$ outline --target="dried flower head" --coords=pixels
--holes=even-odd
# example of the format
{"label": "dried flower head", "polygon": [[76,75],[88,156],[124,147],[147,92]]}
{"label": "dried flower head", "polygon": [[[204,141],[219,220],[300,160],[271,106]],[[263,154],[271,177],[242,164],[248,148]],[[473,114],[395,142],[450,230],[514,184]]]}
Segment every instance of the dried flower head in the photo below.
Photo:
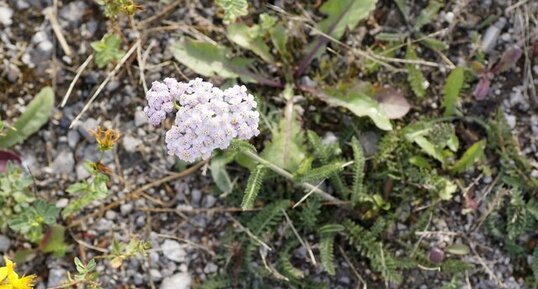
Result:
{"label": "dried flower head", "polygon": [[20,277],[14,270],[15,264],[10,260],[6,256],[4,259],[6,264],[4,267],[0,267],[0,288],[5,289],[3,288],[10,289],[32,289],[34,286],[35,280],[37,277],[36,275],[32,275]]}
{"label": "dried flower head", "polygon": [[122,134],[118,131],[113,129],[105,129],[101,127],[98,127],[94,130],[90,130],[90,131],[95,138],[98,144],[98,149],[102,151],[106,151],[112,149],[114,146],[119,140]]}
{"label": "dried flower head", "polygon": [[173,111],[175,106],[179,106],[174,124],[166,134],[166,143],[169,154],[174,155],[187,162],[194,162],[197,158],[208,159],[213,151],[218,148],[226,149],[234,138],[246,140],[259,134],[258,126],[259,122],[259,114],[256,110],[257,105],[253,95],[249,94],[245,86],[234,86],[223,91],[210,83],[198,78],[187,83],[179,82],[173,79],[167,78],[164,83],[154,82],[152,88],[147,95],[148,105],[144,110],[153,125],[159,125],[169,112]]}

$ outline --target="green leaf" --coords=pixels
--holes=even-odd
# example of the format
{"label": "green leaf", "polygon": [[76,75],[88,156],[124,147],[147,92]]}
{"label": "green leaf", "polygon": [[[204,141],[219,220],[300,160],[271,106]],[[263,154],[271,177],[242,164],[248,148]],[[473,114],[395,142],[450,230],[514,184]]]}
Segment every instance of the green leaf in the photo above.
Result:
{"label": "green leaf", "polygon": [[447,247],[446,250],[448,253],[456,255],[465,255],[469,254],[470,250],[468,246],[464,244],[454,244],[452,245]]}
{"label": "green leaf", "polygon": [[462,87],[464,83],[464,67],[457,67],[452,71],[448,77],[443,89],[444,97],[443,102],[443,106],[445,110],[444,112],[444,116],[449,116],[454,114],[458,101],[460,92]]}
{"label": "green leaf", "polygon": [[296,176],[296,180],[302,182],[322,181],[322,180],[326,179],[332,175],[339,172],[344,168],[342,168],[343,162],[337,161],[332,163],[316,168],[310,170],[303,174]]}
{"label": "green leaf", "polygon": [[[323,34],[328,35],[333,39],[339,40],[347,29],[352,30],[357,26],[360,21],[368,16],[370,12],[374,10],[377,0],[327,0],[320,8],[320,12],[328,16],[318,24],[317,27]],[[298,72],[303,72],[313,59],[317,58],[327,46],[328,39],[326,37],[320,36],[310,45],[306,48],[306,55],[299,66]]]}
{"label": "green leaf", "polygon": [[[40,249],[45,253],[53,253],[56,257],[63,257],[68,248],[68,246],[65,242],[64,237],[65,239],[65,227],[58,225],[54,225],[49,228],[40,244]],[[77,266],[77,270],[79,269],[79,265],[75,263]]]}
{"label": "green leaf", "polygon": [[223,154],[219,154],[212,158],[210,166],[211,173],[213,180],[219,189],[223,193],[230,193],[233,188],[233,184],[228,173],[226,169],[226,165],[230,160]]}
{"label": "green leaf", "polygon": [[236,57],[237,58],[230,58],[231,53],[230,49],[207,42],[186,39],[182,41],[172,44],[170,48],[172,54],[177,61],[183,64],[197,73],[206,77],[210,77],[219,76],[225,78],[240,78],[245,82],[251,82],[274,86],[280,85],[279,81],[274,81],[252,71],[252,59]]}
{"label": "green leaf", "polygon": [[351,200],[353,204],[357,204],[359,202],[364,199],[365,195],[364,184],[364,177],[365,161],[364,154],[362,146],[354,136],[352,139],[352,147],[354,158],[354,167],[353,182],[351,194]]}
{"label": "green leaf", "polygon": [[332,105],[344,107],[348,109],[356,115],[360,117],[367,116],[374,122],[377,127],[383,130],[392,130],[392,124],[384,111],[380,109],[379,103],[370,97],[363,93],[358,91],[349,91],[345,92],[335,89],[326,90],[327,97],[323,98],[323,100]]}
{"label": "green leaf", "polygon": [[[408,81],[411,87],[415,94],[418,98],[422,98],[425,96],[426,90],[429,86],[429,82],[426,79],[417,65],[413,64],[407,64],[406,67],[408,74]],[[406,60],[417,60],[419,59],[414,49],[411,45],[407,45]]]}
{"label": "green leaf", "polygon": [[216,4],[220,6],[224,11],[224,23],[231,23],[235,22],[238,17],[245,16],[248,14],[248,4],[247,0],[215,0]]}
{"label": "green leaf", "polygon": [[457,191],[457,185],[445,178],[441,177],[440,177],[436,186],[436,187],[439,191],[439,197],[443,200],[448,200],[452,199],[452,195]]}
{"label": "green leaf", "polygon": [[432,22],[434,18],[438,16],[438,12],[443,6],[443,4],[434,0],[430,0],[428,5],[424,10],[423,8],[415,23],[414,29],[418,31],[419,30],[425,25]]}
{"label": "green leaf", "polygon": [[334,242],[335,234],[345,230],[344,226],[337,224],[327,224],[320,228],[320,255],[322,264],[325,269],[331,276],[335,275],[334,256]]}
{"label": "green leaf", "polygon": [[117,61],[125,55],[124,51],[120,49],[121,42],[121,38],[114,34],[107,34],[99,41],[92,42],[90,45],[94,49],[95,53],[95,61],[99,68],[105,67],[112,61]]}
{"label": "green leaf", "polygon": [[304,142],[304,135],[297,120],[293,117],[288,121],[283,117],[280,121],[278,128],[272,132],[272,135],[270,143],[266,145],[261,154],[261,157],[288,171],[296,172],[306,155],[306,146]]}
{"label": "green leaf", "polygon": [[6,135],[0,138],[0,148],[7,148],[22,142],[27,138],[39,130],[48,120],[54,108],[54,93],[51,87],[46,87],[41,90],[29,104],[21,115],[14,124],[13,126],[15,130],[9,130]]}
{"label": "green leaf", "polygon": [[274,27],[270,29],[270,34],[271,40],[273,44],[276,49],[280,54],[281,55],[286,58],[291,58],[290,52],[289,52],[287,48],[288,38],[288,32],[284,26],[280,24],[278,24],[274,26]]}
{"label": "green leaf", "polygon": [[250,50],[259,56],[267,62],[275,62],[270,52],[270,48],[264,42],[263,36],[258,33],[253,32],[260,29],[260,26],[256,25],[249,27],[244,24],[232,24],[227,27],[227,36],[229,40],[246,49]]}
{"label": "green leaf", "polygon": [[247,186],[245,190],[243,200],[241,206],[243,210],[245,210],[253,208],[254,203],[259,192],[267,170],[263,165],[258,165],[252,173],[251,173],[247,183]]}
{"label": "green leaf", "polygon": [[475,143],[470,147],[466,150],[462,157],[454,164],[452,168],[452,172],[456,173],[460,173],[464,171],[473,165],[477,160],[481,159],[484,155],[484,151],[486,147],[486,140],[482,140]]}

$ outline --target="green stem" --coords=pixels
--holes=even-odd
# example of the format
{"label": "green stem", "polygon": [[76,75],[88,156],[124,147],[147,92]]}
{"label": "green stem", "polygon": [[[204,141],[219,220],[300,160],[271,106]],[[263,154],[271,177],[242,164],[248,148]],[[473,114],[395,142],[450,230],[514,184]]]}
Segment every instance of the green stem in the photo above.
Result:
{"label": "green stem", "polygon": [[[250,150],[246,149],[242,152],[252,159],[264,165],[276,173],[285,178],[291,181],[295,181],[293,175],[287,171],[273,163],[261,157],[255,153]],[[298,182],[298,184],[308,190],[312,191],[317,194],[322,198],[328,201],[341,202],[341,201],[328,193],[311,184],[307,182]]]}

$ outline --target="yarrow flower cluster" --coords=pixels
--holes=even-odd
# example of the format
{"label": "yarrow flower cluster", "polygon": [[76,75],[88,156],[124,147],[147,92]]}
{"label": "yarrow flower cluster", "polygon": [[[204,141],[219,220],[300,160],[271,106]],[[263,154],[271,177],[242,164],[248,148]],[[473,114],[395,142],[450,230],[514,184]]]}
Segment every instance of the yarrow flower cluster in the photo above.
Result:
{"label": "yarrow flower cluster", "polygon": [[159,126],[168,114],[173,112],[178,107],[174,124],[166,134],[166,143],[169,154],[174,155],[187,162],[193,162],[200,157],[205,160],[209,158],[213,149],[226,149],[234,138],[245,140],[258,135],[259,114],[256,110],[257,104],[254,99],[253,95],[249,94],[245,86],[236,85],[230,88],[223,90],[199,78],[192,80],[187,83],[179,82],[172,78],[167,78],[162,82],[154,81],[146,96],[148,103],[144,110],[152,125]]}

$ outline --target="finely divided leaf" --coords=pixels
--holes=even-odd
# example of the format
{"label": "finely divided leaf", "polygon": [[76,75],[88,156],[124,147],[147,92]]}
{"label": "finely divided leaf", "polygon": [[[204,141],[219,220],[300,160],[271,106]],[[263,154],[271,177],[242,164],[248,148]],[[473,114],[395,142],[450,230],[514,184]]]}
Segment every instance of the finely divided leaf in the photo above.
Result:
{"label": "finely divided leaf", "polygon": [[[417,65],[413,64],[407,64],[406,67],[408,74],[408,81],[412,89],[417,97],[422,98],[425,96],[426,90],[429,86],[429,83],[426,79]],[[418,60],[418,57],[414,49],[411,45],[407,45],[406,60]]]}
{"label": "finely divided leaf", "polygon": [[419,30],[425,25],[432,22],[433,19],[437,16],[439,11],[443,6],[443,4],[435,0],[430,0],[428,6],[424,9],[422,9],[422,10],[415,23],[415,24],[414,28],[418,31]]}
{"label": "finely divided leaf", "polygon": [[0,148],[7,148],[22,142],[27,138],[39,130],[48,120],[54,108],[54,93],[51,87],[44,87],[28,105],[22,114],[13,125],[14,130],[9,130],[5,136],[0,137]]}
{"label": "finely divided leaf", "polygon": [[351,200],[353,204],[356,204],[363,199],[365,195],[364,188],[364,176],[365,160],[363,150],[361,145],[357,139],[354,136],[352,139],[352,148],[354,156],[354,168],[353,183],[351,195]]}
{"label": "finely divided leaf", "polygon": [[453,115],[455,111],[458,101],[460,92],[462,87],[464,83],[464,67],[457,67],[452,71],[448,77],[445,85],[443,89],[444,96],[443,103],[443,107],[445,108],[444,115],[446,116]]}
{"label": "finely divided leaf", "polygon": [[263,165],[258,165],[255,169],[251,174],[248,180],[246,189],[245,190],[243,200],[241,206],[243,210],[245,210],[253,208],[254,203],[259,192],[267,170]]}
{"label": "finely divided leaf", "polygon": [[343,162],[337,161],[332,163],[316,168],[310,170],[303,174],[296,176],[297,181],[304,182],[321,181],[325,179],[338,172],[342,171],[343,167],[342,168]]}

